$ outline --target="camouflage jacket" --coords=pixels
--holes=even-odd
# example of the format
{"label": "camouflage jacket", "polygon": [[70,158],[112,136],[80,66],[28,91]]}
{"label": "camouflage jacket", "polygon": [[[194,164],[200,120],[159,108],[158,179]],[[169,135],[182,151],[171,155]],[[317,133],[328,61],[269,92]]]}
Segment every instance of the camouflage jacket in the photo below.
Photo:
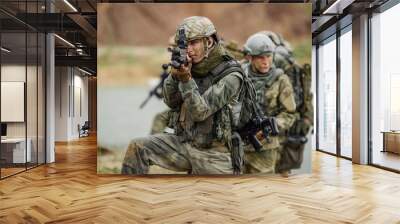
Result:
{"label": "camouflage jacket", "polygon": [[210,148],[213,141],[216,140],[225,143],[230,140],[232,124],[231,125],[232,114],[231,107],[238,102],[241,88],[242,73],[237,72],[231,72],[215,82],[211,80],[215,77],[207,76],[200,78],[193,78],[186,83],[176,81],[171,75],[165,80],[163,90],[165,103],[174,111],[176,111],[174,120],[176,125],[175,129],[177,134],[182,136],[187,140],[194,142],[194,145],[200,148]]}
{"label": "camouflage jacket", "polygon": [[263,147],[265,148],[275,148],[280,146],[278,145],[285,140],[287,133],[297,118],[296,107],[292,85],[287,75],[284,74],[283,71],[274,67],[266,74],[260,74],[253,72],[249,63],[243,65],[244,72],[249,75],[257,91],[257,105],[259,106],[266,116],[271,116],[276,117],[276,119],[280,134],[276,137],[271,137],[271,141]]}

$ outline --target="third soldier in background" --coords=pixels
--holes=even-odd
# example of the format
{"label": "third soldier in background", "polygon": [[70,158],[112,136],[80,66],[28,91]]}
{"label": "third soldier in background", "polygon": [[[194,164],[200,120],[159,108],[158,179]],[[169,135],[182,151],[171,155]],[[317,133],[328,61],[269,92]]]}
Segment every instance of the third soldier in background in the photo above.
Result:
{"label": "third soldier in background", "polygon": [[[273,60],[275,49],[273,42],[266,35],[260,34],[254,34],[248,38],[244,46],[244,50],[248,58],[249,62],[242,65],[245,72],[252,80],[257,92],[257,104],[266,116],[271,116],[276,117],[279,130],[279,136],[262,139],[263,149],[261,152],[246,150],[245,159],[245,173],[274,173],[276,165],[278,164],[282,150],[284,150],[283,146],[287,140],[287,133],[296,120],[296,106],[293,88],[290,79],[282,70],[275,67]],[[282,174],[287,175],[287,171],[285,169]]]}
{"label": "third soldier in background", "polygon": [[293,87],[296,105],[296,111],[299,115],[291,129],[289,131],[288,136],[288,140],[285,145],[285,150],[282,151],[280,161],[276,167],[276,171],[286,173],[292,169],[300,168],[303,161],[303,155],[304,149],[309,133],[313,126],[313,120],[314,116],[313,109],[313,95],[311,91],[311,67],[309,63],[305,63],[301,65],[296,61],[290,43],[285,40],[280,34],[270,31],[260,31],[260,33],[270,38],[273,43],[275,48],[274,63],[277,68],[283,69],[285,74],[290,78]]}

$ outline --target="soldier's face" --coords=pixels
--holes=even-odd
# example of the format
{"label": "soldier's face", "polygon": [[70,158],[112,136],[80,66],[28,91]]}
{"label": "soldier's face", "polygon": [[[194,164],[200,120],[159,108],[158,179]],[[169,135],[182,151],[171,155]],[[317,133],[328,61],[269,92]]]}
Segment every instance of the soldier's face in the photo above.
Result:
{"label": "soldier's face", "polygon": [[205,56],[205,48],[203,39],[196,39],[188,42],[188,47],[187,51],[188,55],[192,60],[193,65],[194,64],[198,63],[203,60],[203,59]]}
{"label": "soldier's face", "polygon": [[260,73],[266,73],[270,70],[272,63],[272,55],[261,55],[257,56],[252,56],[251,59],[251,64],[254,71]]}

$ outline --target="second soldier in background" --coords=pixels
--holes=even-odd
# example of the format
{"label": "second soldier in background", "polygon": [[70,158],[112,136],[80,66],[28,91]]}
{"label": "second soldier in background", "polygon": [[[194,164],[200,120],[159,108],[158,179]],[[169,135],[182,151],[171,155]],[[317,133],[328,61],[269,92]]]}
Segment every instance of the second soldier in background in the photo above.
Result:
{"label": "second soldier in background", "polygon": [[266,35],[260,34],[255,34],[249,37],[244,47],[244,49],[249,61],[242,66],[245,72],[252,80],[257,92],[257,103],[259,108],[263,111],[266,116],[276,117],[279,130],[279,136],[262,139],[263,146],[263,150],[259,152],[252,151],[250,146],[246,147],[245,162],[245,173],[274,173],[276,165],[280,159],[280,155],[284,148],[283,146],[287,137],[287,132],[296,120],[296,106],[292,84],[288,76],[284,74],[283,70],[276,68],[273,62],[275,50],[273,42]]}

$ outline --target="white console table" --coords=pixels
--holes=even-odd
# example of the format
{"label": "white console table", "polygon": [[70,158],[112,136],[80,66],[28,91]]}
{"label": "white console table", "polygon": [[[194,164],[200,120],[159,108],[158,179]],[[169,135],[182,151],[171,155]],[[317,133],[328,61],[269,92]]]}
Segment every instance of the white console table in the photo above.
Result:
{"label": "white console table", "polygon": [[5,152],[12,152],[12,163],[20,163],[31,162],[31,156],[32,158],[31,149],[32,142],[30,138],[26,139],[28,144],[27,143],[26,152],[25,149],[25,138],[8,138],[4,139],[1,139],[2,151],[2,155],[4,151]]}

